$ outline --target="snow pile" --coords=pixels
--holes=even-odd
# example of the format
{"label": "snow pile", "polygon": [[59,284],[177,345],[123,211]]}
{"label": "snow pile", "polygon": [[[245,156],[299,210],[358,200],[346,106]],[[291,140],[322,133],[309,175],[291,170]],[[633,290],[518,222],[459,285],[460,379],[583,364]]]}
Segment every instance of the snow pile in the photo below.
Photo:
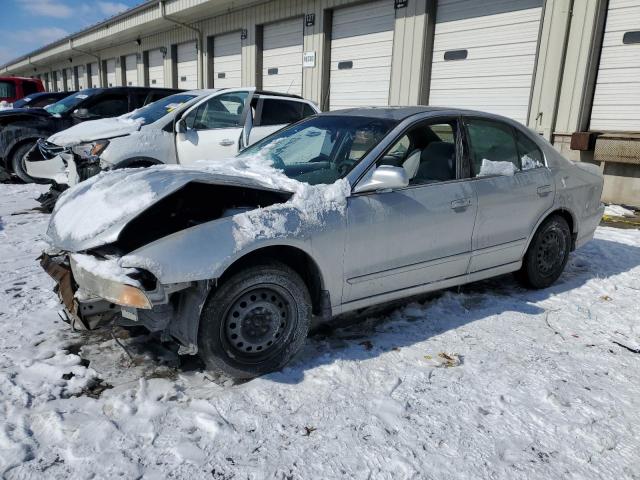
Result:
{"label": "snow pile", "polygon": [[537,168],[544,166],[539,160],[533,158],[526,154],[521,157],[522,168],[523,170],[527,170]]}
{"label": "snow pile", "polygon": [[48,138],[48,141],[56,145],[66,147],[102,139],[106,139],[126,135],[139,130],[143,123],[142,119],[129,119],[130,113],[123,116],[114,118],[107,118],[82,122],[67,129],[57,133]]}
{"label": "snow pile", "polygon": [[135,272],[135,269],[128,268],[124,268],[120,266],[117,259],[98,260],[94,256],[82,254],[73,254],[72,258],[80,268],[102,278],[120,283],[124,283],[138,287],[140,283],[126,274]]}
{"label": "snow pile", "polygon": [[477,176],[489,176],[496,175],[509,176],[513,176],[517,169],[515,165],[511,162],[503,161],[492,161],[487,159],[483,159],[480,170]]}
{"label": "snow pile", "polygon": [[634,217],[636,213],[632,210],[619,205],[611,204],[605,207],[604,215],[614,217]]}
{"label": "snow pile", "polygon": [[[156,194],[147,180],[144,176],[144,171],[130,172],[122,171],[109,174],[100,174],[85,181],[64,193],[57,203],[52,216],[52,225],[55,230],[55,236],[59,239],[69,238],[78,241],[83,241],[103,232],[123,219],[153,204],[156,198]],[[113,241],[116,237],[109,237],[104,241]]]}

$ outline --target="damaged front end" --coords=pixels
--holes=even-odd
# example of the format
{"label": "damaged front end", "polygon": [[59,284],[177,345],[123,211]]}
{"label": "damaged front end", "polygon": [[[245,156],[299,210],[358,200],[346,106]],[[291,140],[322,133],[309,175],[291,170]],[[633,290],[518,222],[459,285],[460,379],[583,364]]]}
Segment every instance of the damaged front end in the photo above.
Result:
{"label": "damaged front end", "polygon": [[[197,322],[209,288],[207,282],[185,282],[162,285],[150,273],[140,269],[127,269],[127,278],[116,279],[97,274],[86,268],[76,255],[70,254],[51,255],[44,252],[39,259],[42,267],[56,282],[55,290],[63,306],[63,319],[75,329],[82,330],[94,330],[107,325],[142,326],[153,332],[162,332],[164,339],[175,338],[182,344],[181,353],[197,353],[197,338],[189,333]],[[97,270],[101,269],[100,262],[110,262],[109,260],[93,261]]]}
{"label": "damaged front end", "polygon": [[25,166],[28,174],[35,178],[49,180],[59,185],[74,185],[101,172],[100,160],[97,155],[83,155],[73,147],[62,147],[41,139],[36,144],[27,154],[25,158]]}
{"label": "damaged front end", "polygon": [[[259,185],[255,180],[241,180],[194,170],[179,170],[155,167],[135,172],[113,172],[73,189],[58,202],[50,223],[48,233],[52,249],[40,257],[41,265],[57,283],[56,291],[64,308],[64,315],[73,327],[85,329],[95,329],[108,324],[143,326],[152,332],[160,332],[163,338],[177,340],[181,346],[180,353],[197,354],[197,333],[201,312],[209,292],[221,274],[220,266],[235,253],[233,234],[233,215],[287,201],[293,193]],[[103,217],[102,208],[123,213],[118,217],[112,217],[98,228],[83,230],[89,224]],[[88,206],[80,201],[92,192],[99,191],[102,204],[93,203]],[[148,203],[140,203],[140,190],[147,192]],[[117,188],[121,181],[130,188]],[[74,228],[69,228],[68,220],[73,220]]]}

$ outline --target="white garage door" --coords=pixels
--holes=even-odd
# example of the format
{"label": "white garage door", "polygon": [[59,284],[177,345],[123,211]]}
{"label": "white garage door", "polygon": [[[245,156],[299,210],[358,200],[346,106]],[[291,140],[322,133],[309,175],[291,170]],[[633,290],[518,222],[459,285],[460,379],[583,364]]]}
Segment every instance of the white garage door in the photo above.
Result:
{"label": "white garage door", "polygon": [[106,60],[106,87],[114,87],[117,85],[116,80],[116,63],[115,59]]}
{"label": "white garage door", "polygon": [[63,73],[61,70],[55,72],[56,78],[56,91],[60,92],[64,91],[64,84]]}
{"label": "white garage door", "polygon": [[196,42],[190,42],[186,43],[180,44],[177,47],[177,69],[178,83],[177,88],[184,89],[196,89],[198,85],[197,78],[197,53]]}
{"label": "white garage door", "polygon": [[394,17],[393,2],[383,0],[362,5],[335,10],[333,15],[329,96],[331,110],[359,106],[384,106],[388,105],[393,43]]}
{"label": "white garage door", "polygon": [[78,90],[82,90],[86,88],[85,69],[84,65],[79,65],[81,66],[78,66],[76,72],[77,72]]}
{"label": "white garage door", "polygon": [[137,59],[136,54],[132,54],[125,57],[125,80],[127,86],[139,86],[138,80]]}
{"label": "white garage door", "polygon": [[303,45],[303,18],[295,18],[286,21],[265,25],[263,29],[263,69],[262,86],[263,90],[302,95],[302,67]]}
{"label": "white garage door", "polygon": [[439,0],[437,6],[431,82],[429,101],[430,105],[467,108],[481,110],[503,115],[526,124],[542,10],[542,0],[495,0],[484,2],[472,0]]}
{"label": "white garage door", "polygon": [[610,0],[608,10],[602,49],[594,97],[590,126],[590,130],[640,131],[640,3],[636,0]]}
{"label": "white garage door", "polygon": [[213,86],[216,88],[232,88],[241,86],[241,50],[242,52],[241,38],[239,32],[232,33],[214,37],[213,44]]}
{"label": "white garage door", "polygon": [[149,82],[150,86],[160,87],[164,87],[164,61],[162,53],[159,49],[149,51],[148,56],[148,74]]}
{"label": "white garage door", "polygon": [[73,68],[68,68],[64,70],[65,78],[65,91],[75,90],[74,89],[73,72]]}
{"label": "white garage door", "polygon": [[99,63],[95,62],[90,64],[90,87],[92,88],[96,88],[100,86],[98,64]]}

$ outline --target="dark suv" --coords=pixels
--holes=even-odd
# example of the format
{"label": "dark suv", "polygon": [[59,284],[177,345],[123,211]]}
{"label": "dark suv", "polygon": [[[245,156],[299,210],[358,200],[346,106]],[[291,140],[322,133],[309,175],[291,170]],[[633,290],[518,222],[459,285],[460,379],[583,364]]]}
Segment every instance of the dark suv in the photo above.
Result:
{"label": "dark suv", "polygon": [[113,88],[93,88],[80,91],[42,109],[14,109],[0,112],[0,165],[10,173],[13,173],[26,182],[33,182],[32,178],[28,176],[24,168],[23,157],[40,138],[46,138],[53,134],[83,121],[120,116],[178,91],[174,89],[139,87],[115,87]]}

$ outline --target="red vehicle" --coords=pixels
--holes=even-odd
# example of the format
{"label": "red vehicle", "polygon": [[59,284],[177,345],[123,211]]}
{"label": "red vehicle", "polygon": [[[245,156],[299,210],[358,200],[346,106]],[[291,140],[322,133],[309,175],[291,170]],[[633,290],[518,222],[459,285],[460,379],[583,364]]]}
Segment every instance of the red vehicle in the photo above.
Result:
{"label": "red vehicle", "polygon": [[45,91],[41,79],[21,77],[0,77],[0,102],[5,101],[8,103],[12,103],[30,94]]}

